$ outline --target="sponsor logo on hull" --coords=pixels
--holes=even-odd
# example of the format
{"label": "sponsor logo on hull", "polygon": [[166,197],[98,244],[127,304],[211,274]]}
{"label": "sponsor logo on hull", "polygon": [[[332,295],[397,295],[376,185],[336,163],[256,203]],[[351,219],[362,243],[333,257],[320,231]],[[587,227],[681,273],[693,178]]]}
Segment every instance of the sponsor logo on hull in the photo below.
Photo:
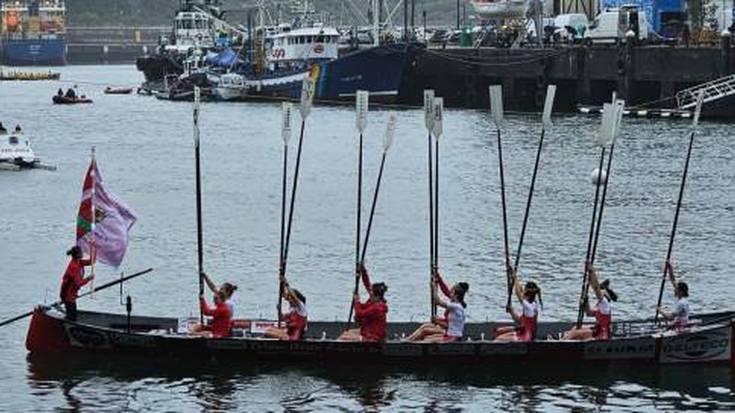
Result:
{"label": "sponsor logo on hull", "polygon": [[100,349],[103,348],[111,348],[111,346],[106,335],[93,329],[71,325],[66,325],[65,328],[71,344],[73,347],[94,348]]}
{"label": "sponsor logo on hull", "polygon": [[655,355],[655,338],[640,338],[638,339],[610,340],[600,341],[592,341],[585,343],[584,359],[588,360],[610,360],[633,359],[654,359]]}
{"label": "sponsor logo on hull", "polygon": [[660,360],[661,363],[679,363],[729,360],[731,355],[731,329],[729,326],[714,330],[694,332],[688,332],[673,336],[663,338]]}

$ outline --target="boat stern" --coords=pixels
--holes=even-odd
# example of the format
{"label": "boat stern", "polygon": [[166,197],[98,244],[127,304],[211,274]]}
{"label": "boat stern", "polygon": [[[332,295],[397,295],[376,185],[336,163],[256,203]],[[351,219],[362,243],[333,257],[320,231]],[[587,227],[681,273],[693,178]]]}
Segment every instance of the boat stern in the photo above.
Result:
{"label": "boat stern", "polygon": [[66,351],[71,348],[70,342],[66,333],[63,321],[48,314],[48,308],[39,306],[33,312],[26,339],[26,348],[31,353],[49,353]]}

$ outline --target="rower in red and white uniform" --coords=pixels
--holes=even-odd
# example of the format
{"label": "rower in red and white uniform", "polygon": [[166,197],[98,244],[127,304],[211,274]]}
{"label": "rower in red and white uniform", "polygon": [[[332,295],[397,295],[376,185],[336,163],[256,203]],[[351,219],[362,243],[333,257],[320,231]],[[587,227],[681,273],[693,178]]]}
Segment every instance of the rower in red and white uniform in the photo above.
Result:
{"label": "rower in red and white uniform", "polygon": [[434,281],[448,301],[444,302],[435,289],[434,294],[434,304],[441,307],[445,308],[445,314],[443,318],[437,318],[432,322],[423,324],[407,338],[410,341],[422,341],[439,342],[456,341],[462,338],[464,333],[465,315],[466,304],[464,298],[469,289],[469,284],[465,282],[460,282],[449,288],[444,281],[440,273],[437,270],[434,275]]}
{"label": "rower in red and white uniform", "polygon": [[589,301],[586,297],[582,300],[586,315],[595,317],[596,323],[591,326],[583,326],[569,330],[562,335],[562,340],[607,340],[611,338],[612,314],[612,309],[611,302],[617,301],[617,296],[610,286],[610,280],[606,280],[600,283],[595,267],[590,267],[588,271],[589,284],[597,298],[597,304],[593,307],[590,306]]}
{"label": "rower in red and white uniform", "polygon": [[388,306],[384,296],[387,291],[387,286],[383,283],[379,283],[371,284],[368,272],[365,267],[361,265],[359,269],[364,286],[369,295],[369,299],[363,303],[360,302],[359,292],[354,295],[354,305],[355,319],[360,328],[356,329],[351,329],[344,332],[339,338],[340,340],[351,341],[361,341],[376,342],[385,341],[387,334],[387,318]]}
{"label": "rower in red and white uniform", "polygon": [[507,310],[518,326],[504,327],[498,328],[496,331],[495,341],[501,342],[516,341],[533,341],[536,336],[538,317],[542,307],[541,291],[538,285],[532,281],[528,281],[523,286],[519,274],[515,273],[512,275],[513,289],[518,299],[522,305],[522,311],[518,314],[512,306],[508,306]]}
{"label": "rower in red and white uniform", "polygon": [[688,296],[689,296],[687,283],[680,281],[677,282],[672,265],[668,262],[666,262],[666,270],[669,275],[669,279],[674,289],[674,294],[677,300],[673,308],[670,310],[662,308],[658,309],[659,313],[666,319],[670,321],[670,328],[678,331],[686,329],[689,325],[690,309],[688,301]]}
{"label": "rower in red and white uniform", "polygon": [[280,320],[285,321],[285,327],[270,327],[266,329],[265,334],[267,337],[276,338],[283,340],[295,341],[303,339],[303,336],[307,328],[308,323],[308,319],[306,307],[306,299],[304,295],[296,289],[291,287],[285,278],[282,278],[283,286],[283,299],[289,303],[290,308],[288,314],[279,314]]}
{"label": "rower in red and white uniform", "polygon": [[93,258],[88,259],[84,259],[82,250],[79,246],[75,246],[68,250],[66,254],[71,257],[70,261],[63,276],[60,291],[60,299],[64,305],[67,319],[73,321],[77,321],[77,310],[76,301],[78,297],[78,293],[80,289],[94,278],[94,273],[88,277],[84,277],[84,266],[91,266],[93,262]]}
{"label": "rower in red and white uniform", "polygon": [[211,323],[204,326],[200,326],[197,330],[192,332],[193,335],[199,335],[212,338],[221,338],[230,336],[232,327],[232,313],[226,301],[226,294],[222,291],[217,291],[214,295],[214,307],[209,306],[205,300],[204,295],[200,295],[200,307],[203,315],[212,317]]}

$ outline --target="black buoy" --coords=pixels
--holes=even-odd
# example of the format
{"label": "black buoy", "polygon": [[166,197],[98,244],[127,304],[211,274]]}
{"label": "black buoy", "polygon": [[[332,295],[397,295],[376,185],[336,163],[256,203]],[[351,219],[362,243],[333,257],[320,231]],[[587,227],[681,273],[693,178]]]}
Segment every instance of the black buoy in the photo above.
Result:
{"label": "black buoy", "polygon": [[127,322],[127,332],[130,333],[131,331],[131,321],[132,301],[130,295],[126,295],[126,302]]}

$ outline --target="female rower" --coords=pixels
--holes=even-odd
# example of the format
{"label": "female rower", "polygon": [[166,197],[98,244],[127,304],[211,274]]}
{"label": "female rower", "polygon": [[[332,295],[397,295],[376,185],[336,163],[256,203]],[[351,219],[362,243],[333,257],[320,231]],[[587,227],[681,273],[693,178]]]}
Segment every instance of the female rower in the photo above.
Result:
{"label": "female rower", "polygon": [[76,300],[78,297],[78,292],[80,288],[88,283],[94,278],[94,273],[88,277],[84,278],[84,267],[92,265],[93,259],[83,259],[83,252],[79,246],[75,246],[67,251],[66,255],[72,257],[63,276],[60,291],[60,296],[61,300],[64,305],[67,319],[75,322],[77,318],[77,311]]}
{"label": "female rower", "polygon": [[359,271],[365,288],[369,295],[369,299],[364,303],[360,302],[359,291],[353,297],[354,303],[355,319],[360,328],[356,329],[351,329],[344,332],[339,338],[340,340],[351,341],[363,341],[376,342],[385,341],[387,334],[387,318],[388,306],[384,296],[388,288],[384,283],[379,283],[371,284],[368,272],[364,266],[360,265]]}
{"label": "female rower", "polygon": [[434,274],[434,280],[436,284],[449,301],[444,303],[435,291],[434,299],[434,303],[446,309],[444,318],[437,318],[433,322],[424,324],[420,327],[408,337],[408,341],[419,341],[423,340],[438,341],[453,341],[462,337],[465,319],[464,310],[467,306],[464,302],[464,297],[469,289],[469,284],[465,282],[460,282],[456,284],[450,289],[446,284],[438,271]]}
{"label": "female rower", "polygon": [[682,281],[677,282],[672,266],[667,260],[665,269],[669,275],[669,279],[674,289],[674,293],[677,300],[672,310],[663,309],[659,307],[658,311],[665,319],[671,321],[670,327],[675,330],[682,330],[687,328],[689,323],[690,310],[688,302],[688,285]]}
{"label": "female rower", "polygon": [[523,287],[518,273],[512,275],[513,288],[517,297],[522,304],[522,312],[517,314],[511,305],[507,309],[518,326],[502,327],[496,330],[496,334],[495,341],[503,342],[514,341],[533,341],[536,335],[538,315],[543,306],[540,287],[534,282],[529,280]]}
{"label": "female rower", "polygon": [[290,304],[290,311],[286,314],[279,314],[279,319],[285,322],[285,327],[270,327],[266,329],[265,336],[268,337],[294,341],[302,339],[307,327],[307,322],[306,300],[305,296],[296,289],[290,287],[284,276],[282,280],[283,284],[283,298]]}
{"label": "female rower", "polygon": [[225,282],[218,287],[216,285],[207,274],[203,272],[202,275],[204,281],[213,294],[215,294],[219,291],[221,291],[225,294],[226,302],[231,312],[234,318],[234,305],[232,299],[233,294],[237,290],[237,286],[229,282]]}
{"label": "female rower", "polygon": [[226,302],[226,296],[224,291],[219,290],[214,295],[214,307],[210,307],[205,300],[204,295],[200,295],[200,307],[203,315],[213,317],[210,325],[196,327],[192,334],[208,337],[218,338],[229,337],[231,333],[232,323],[232,314],[230,308]]}
{"label": "female rower", "polygon": [[576,327],[562,335],[562,339],[567,340],[608,340],[611,335],[611,301],[617,301],[617,295],[610,287],[610,280],[605,280],[600,284],[595,267],[590,267],[588,272],[589,282],[598,301],[594,307],[590,306],[588,298],[584,298],[584,308],[587,315],[595,317],[596,323],[592,326],[583,326],[577,329]]}

